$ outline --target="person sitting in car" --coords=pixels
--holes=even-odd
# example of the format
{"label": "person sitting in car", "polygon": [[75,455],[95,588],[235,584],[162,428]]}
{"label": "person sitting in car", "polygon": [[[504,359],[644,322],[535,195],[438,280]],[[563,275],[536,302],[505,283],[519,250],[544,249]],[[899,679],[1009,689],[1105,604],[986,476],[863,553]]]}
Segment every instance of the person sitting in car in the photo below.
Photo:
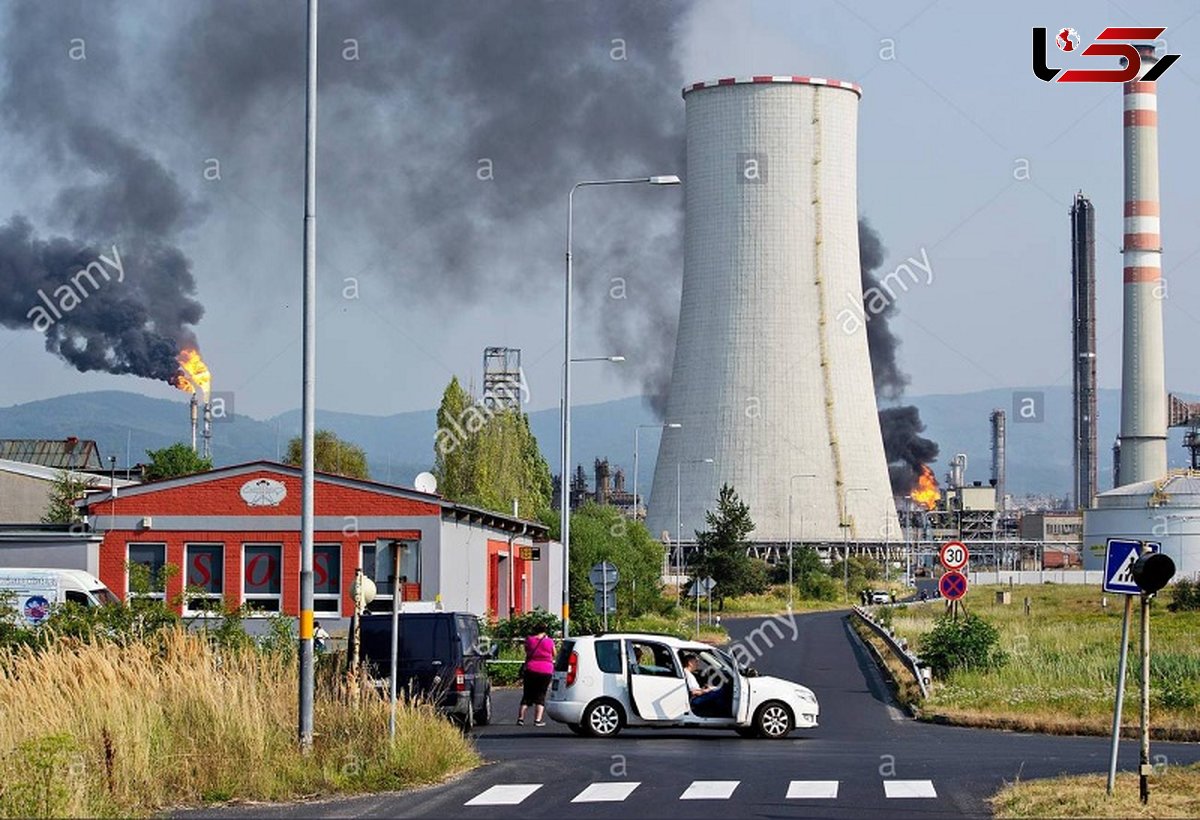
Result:
{"label": "person sitting in car", "polygon": [[689,654],[684,657],[685,682],[688,692],[691,711],[696,715],[701,716],[707,705],[717,702],[721,696],[720,686],[707,685],[703,686],[699,683],[696,673],[699,667],[699,658],[694,654]]}

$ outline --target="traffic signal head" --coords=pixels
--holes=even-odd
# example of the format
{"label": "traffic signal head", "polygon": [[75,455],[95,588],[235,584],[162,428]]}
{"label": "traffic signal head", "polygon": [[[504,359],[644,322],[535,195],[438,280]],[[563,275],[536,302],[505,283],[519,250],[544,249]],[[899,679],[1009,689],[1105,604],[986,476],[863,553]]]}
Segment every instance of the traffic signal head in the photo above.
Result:
{"label": "traffic signal head", "polygon": [[1175,566],[1173,560],[1167,555],[1160,553],[1149,553],[1141,556],[1132,566],[1131,571],[1134,581],[1144,592],[1152,594],[1157,592],[1167,584],[1175,573]]}

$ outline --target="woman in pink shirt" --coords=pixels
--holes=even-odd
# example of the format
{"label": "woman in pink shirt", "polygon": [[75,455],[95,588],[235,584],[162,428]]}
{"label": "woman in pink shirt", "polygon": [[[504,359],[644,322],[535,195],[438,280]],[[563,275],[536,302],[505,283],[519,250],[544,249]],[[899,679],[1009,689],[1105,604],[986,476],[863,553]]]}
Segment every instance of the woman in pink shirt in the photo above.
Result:
{"label": "woman in pink shirt", "polygon": [[525,659],[523,677],[523,694],[517,721],[517,725],[523,725],[527,707],[531,705],[535,706],[535,726],[545,726],[544,717],[545,699],[554,672],[555,644],[553,638],[548,636],[545,625],[540,625],[538,631],[525,639]]}

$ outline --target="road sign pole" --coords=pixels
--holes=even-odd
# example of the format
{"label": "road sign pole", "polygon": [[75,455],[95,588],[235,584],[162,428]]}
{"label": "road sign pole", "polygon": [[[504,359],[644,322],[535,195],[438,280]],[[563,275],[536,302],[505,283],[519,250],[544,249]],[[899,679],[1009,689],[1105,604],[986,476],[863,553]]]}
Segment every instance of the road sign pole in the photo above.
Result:
{"label": "road sign pole", "polygon": [[1119,656],[1117,686],[1115,695],[1113,720],[1107,788],[1107,793],[1110,797],[1114,792],[1122,717],[1127,668],[1129,628],[1132,615],[1133,597],[1125,594],[1125,600]]}
{"label": "road sign pole", "polygon": [[1149,800],[1150,742],[1149,733],[1149,701],[1150,691],[1149,646],[1150,636],[1149,621],[1150,595],[1144,592],[1141,596],[1141,639],[1140,643],[1141,665],[1140,753],[1139,760],[1139,783],[1140,799],[1143,804],[1147,804]]}

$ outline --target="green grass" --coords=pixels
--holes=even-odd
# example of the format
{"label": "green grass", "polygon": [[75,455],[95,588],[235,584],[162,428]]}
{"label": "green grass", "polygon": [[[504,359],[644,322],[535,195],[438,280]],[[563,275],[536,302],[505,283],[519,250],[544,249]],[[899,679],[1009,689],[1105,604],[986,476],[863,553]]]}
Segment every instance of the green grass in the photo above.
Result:
{"label": "green grass", "polygon": [[[1045,585],[1013,588],[1011,605],[994,604],[995,592],[1003,587],[974,587],[965,599],[968,610],[993,622],[1001,632],[1001,648],[1010,656],[1007,664],[997,670],[957,672],[947,680],[936,681],[923,711],[964,722],[1051,731],[1101,733],[1110,729],[1122,611],[1121,596],[1109,596],[1107,608],[1101,606],[1101,593],[1096,587]],[[1200,661],[1200,612],[1170,613],[1163,602],[1156,602],[1152,609],[1151,666],[1152,724],[1170,736],[1200,735]],[[942,601],[895,609],[893,620],[895,631],[915,646],[945,608]],[[1125,704],[1125,721],[1135,720],[1138,699],[1137,608],[1135,604]],[[1026,617],[1022,599],[1030,597],[1031,614]]]}
{"label": "green grass", "polygon": [[[726,616],[733,615],[772,615],[786,613],[788,600],[787,584],[771,586],[766,593],[758,595],[747,595],[726,599],[724,603],[724,609],[719,614]],[[793,596],[793,610],[798,612],[843,609],[851,606],[841,600],[827,601],[803,598],[798,591]],[[708,611],[704,608],[703,615]],[[714,615],[719,613],[714,609]]]}

